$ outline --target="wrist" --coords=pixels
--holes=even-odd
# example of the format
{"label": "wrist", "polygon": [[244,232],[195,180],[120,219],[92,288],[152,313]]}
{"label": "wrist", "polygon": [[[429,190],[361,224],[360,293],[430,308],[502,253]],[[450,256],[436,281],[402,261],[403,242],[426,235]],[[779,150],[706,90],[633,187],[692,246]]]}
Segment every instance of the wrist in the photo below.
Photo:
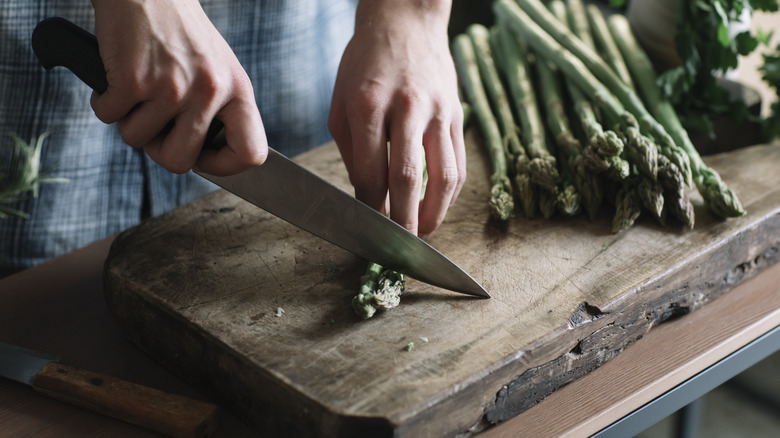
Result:
{"label": "wrist", "polygon": [[452,4],[452,0],[359,0],[356,15],[356,31],[363,27],[373,27],[378,24],[396,22],[404,23],[423,22],[428,29],[447,31]]}

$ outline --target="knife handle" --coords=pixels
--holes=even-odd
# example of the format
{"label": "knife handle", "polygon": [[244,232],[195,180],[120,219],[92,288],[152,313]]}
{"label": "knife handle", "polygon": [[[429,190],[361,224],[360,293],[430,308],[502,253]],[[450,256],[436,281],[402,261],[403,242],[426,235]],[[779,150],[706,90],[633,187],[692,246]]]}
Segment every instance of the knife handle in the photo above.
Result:
{"label": "knife handle", "polygon": [[[97,93],[101,94],[106,91],[108,86],[105,68],[100,56],[97,38],[92,34],[64,18],[52,17],[42,20],[34,29],[31,40],[33,50],[42,66],[48,70],[58,66],[67,68]],[[224,126],[220,120],[214,119],[209,128],[203,145],[203,149],[219,149],[223,145],[223,141],[214,141],[223,130]],[[168,132],[174,126],[171,120],[165,127],[162,132]]]}
{"label": "knife handle", "polygon": [[97,373],[50,361],[33,379],[32,383],[35,390],[55,399],[140,426],[169,436],[185,438],[209,436],[218,426],[218,407],[212,404],[173,394]]}

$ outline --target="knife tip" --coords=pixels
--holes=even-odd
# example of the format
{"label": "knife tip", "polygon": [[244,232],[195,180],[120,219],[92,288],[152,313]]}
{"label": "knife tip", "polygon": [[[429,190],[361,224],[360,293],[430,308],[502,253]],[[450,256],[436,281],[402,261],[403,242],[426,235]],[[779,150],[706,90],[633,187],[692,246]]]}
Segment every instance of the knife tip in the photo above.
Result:
{"label": "knife tip", "polygon": [[475,280],[473,286],[467,290],[460,290],[456,291],[459,292],[474,296],[476,297],[488,299],[493,297],[480,285]]}

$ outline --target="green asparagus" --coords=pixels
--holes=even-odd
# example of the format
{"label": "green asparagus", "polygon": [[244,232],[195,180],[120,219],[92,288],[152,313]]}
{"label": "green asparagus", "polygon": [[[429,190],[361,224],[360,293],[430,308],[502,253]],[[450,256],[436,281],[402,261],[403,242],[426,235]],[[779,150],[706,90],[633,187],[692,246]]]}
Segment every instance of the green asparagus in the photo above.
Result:
{"label": "green asparagus", "polygon": [[473,115],[477,120],[484,138],[484,142],[489,154],[493,170],[491,177],[490,199],[488,203],[490,213],[494,218],[504,221],[508,220],[514,208],[511,183],[508,177],[508,170],[503,143],[499,128],[491,108],[481,80],[475,52],[470,38],[463,33],[453,38],[452,45],[452,53],[461,86],[467,100],[472,108]]}
{"label": "green asparagus", "polygon": [[664,190],[665,208],[677,219],[691,229],[693,228],[695,220],[694,208],[684,188],[684,179],[677,166],[664,156],[660,156],[658,162],[658,181],[662,186]]}
{"label": "green asparagus", "polygon": [[510,26],[525,38],[529,45],[556,64],[567,76],[572,78],[589,97],[610,111],[615,119],[626,109],[634,115],[638,122],[642,133],[652,138],[667,155],[683,171],[687,178],[690,174],[690,163],[686,161],[686,153],[672,153],[679,149],[662,125],[649,113],[633,89],[625,84],[598,55],[565,27],[537,0],[497,0],[494,4],[495,15],[505,15]]}
{"label": "green asparagus", "polygon": [[501,60],[498,64],[501,75],[506,81],[509,87],[510,95],[515,104],[515,116],[519,124],[519,131],[522,138],[520,149],[513,155],[514,179],[516,193],[515,197],[521,204],[525,217],[529,219],[534,217],[537,209],[538,201],[537,187],[532,180],[530,164],[531,160],[526,152],[524,144],[537,141],[540,134],[533,120],[534,112],[527,109],[528,92],[534,93],[529,84],[524,83],[527,79],[523,55],[521,47],[506,47],[507,42],[503,41],[498,27],[494,26],[490,31],[489,42],[497,58]]}
{"label": "green asparagus", "polygon": [[599,7],[593,4],[589,4],[586,9],[588,19],[596,45],[603,58],[622,81],[631,87],[634,87],[629,71],[607,25],[607,23]]}
{"label": "green asparagus", "polygon": [[377,310],[384,310],[396,307],[400,304],[400,296],[403,292],[405,287],[404,275],[392,270],[386,270],[380,265],[376,263],[370,262],[367,267],[365,273],[360,280],[361,286],[358,294],[353,299],[351,303],[353,309],[357,315],[364,319],[372,318]]}
{"label": "green asparagus", "polygon": [[[527,52],[524,46],[517,41],[513,34],[500,27],[494,27],[491,33],[494,37],[501,61],[500,66],[509,88],[515,111],[515,117],[519,122],[522,139],[524,144],[545,143],[545,134],[527,64]],[[538,197],[537,190],[530,177],[528,168],[529,160],[525,153],[517,162],[515,182],[517,190],[517,197],[521,202],[525,217],[529,219],[534,217],[537,209]]]}
{"label": "green asparagus", "polygon": [[721,179],[717,172],[706,165],[688,136],[670,102],[662,98],[656,83],[656,78],[652,64],[633,36],[627,20],[623,17],[615,15],[608,20],[609,28],[620,50],[649,109],[670,134],[677,145],[681,146],[689,158],[694,183],[710,209],[720,217],[732,217],[744,215],[745,211],[737,197]]}
{"label": "green asparagus", "polygon": [[486,92],[487,97],[496,118],[508,158],[512,162],[525,153],[522,147],[518,134],[518,128],[515,122],[506,92],[500,79],[493,51],[490,45],[490,32],[483,24],[472,24],[465,30],[472,43],[482,84]]}
{"label": "green asparagus", "polygon": [[641,209],[636,190],[631,183],[622,183],[615,197],[615,206],[616,212],[613,218],[612,232],[617,233],[632,226],[641,213]]}

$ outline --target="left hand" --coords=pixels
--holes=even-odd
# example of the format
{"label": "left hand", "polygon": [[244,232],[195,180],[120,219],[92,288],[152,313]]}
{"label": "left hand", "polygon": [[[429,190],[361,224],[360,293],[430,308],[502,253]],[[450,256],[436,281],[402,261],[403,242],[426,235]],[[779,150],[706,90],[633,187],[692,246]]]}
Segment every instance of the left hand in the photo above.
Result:
{"label": "left hand", "polygon": [[[395,0],[363,0],[358,5],[355,33],[344,53],[336,80],[329,121],[330,130],[340,150],[358,199],[385,214],[389,211],[391,219],[416,234],[427,235],[434,231],[442,222],[448,209],[458,196],[466,177],[465,151],[463,137],[463,114],[457,91],[457,79],[449,48],[447,29],[450,7],[450,1],[433,1],[423,6]],[[428,181],[424,199],[420,203],[423,169],[423,152],[427,166]],[[388,139],[390,144],[389,160],[387,146]]]}

